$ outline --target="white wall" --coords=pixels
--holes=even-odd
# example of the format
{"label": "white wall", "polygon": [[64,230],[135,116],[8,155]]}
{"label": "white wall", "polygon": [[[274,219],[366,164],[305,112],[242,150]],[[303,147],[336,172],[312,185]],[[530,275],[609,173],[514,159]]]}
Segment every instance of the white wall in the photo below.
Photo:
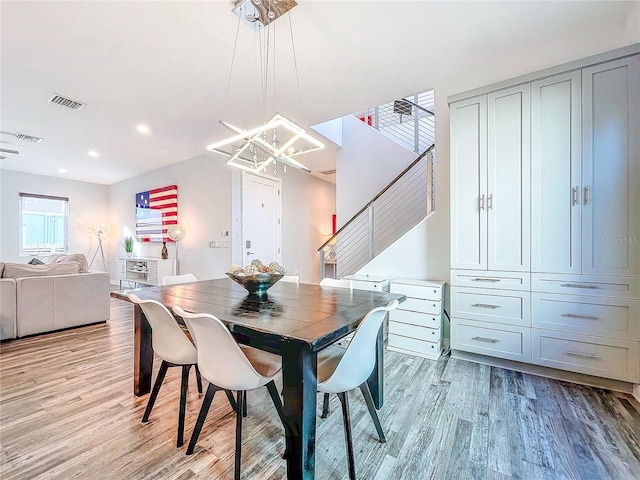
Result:
{"label": "white wall", "polygon": [[[241,171],[227,166],[219,155],[207,154],[142,175],[113,185],[109,186],[111,217],[111,222],[118,234],[118,238],[122,238],[124,231],[135,232],[135,193],[174,184],[178,186],[178,222],[186,228],[187,234],[178,247],[181,273],[192,272],[202,279],[223,278],[231,263],[244,263],[241,246]],[[319,282],[319,256],[316,249],[325,241],[324,228],[330,228],[332,215],[335,210],[335,185],[289,167],[286,174],[279,168],[279,176],[282,180],[282,264],[289,271],[298,270],[302,282]],[[159,257],[162,243],[136,244],[135,255]],[[111,274],[114,279],[116,259],[124,253],[121,244],[112,244],[110,251]],[[229,247],[212,249],[207,246],[211,240],[229,240]],[[170,257],[175,257],[175,247],[168,243]],[[220,236],[223,229],[231,232],[229,237]]]}
{"label": "white wall", "polygon": [[[90,228],[97,223],[108,223],[108,208],[109,192],[107,186],[7,170],[0,170],[0,229],[0,260],[7,262],[27,263],[32,257],[20,257],[20,234],[21,222],[19,212],[19,192],[66,197],[69,197],[69,253],[84,253],[91,260],[98,246],[96,237],[92,235]],[[99,253],[91,269],[95,270],[103,270]]]}

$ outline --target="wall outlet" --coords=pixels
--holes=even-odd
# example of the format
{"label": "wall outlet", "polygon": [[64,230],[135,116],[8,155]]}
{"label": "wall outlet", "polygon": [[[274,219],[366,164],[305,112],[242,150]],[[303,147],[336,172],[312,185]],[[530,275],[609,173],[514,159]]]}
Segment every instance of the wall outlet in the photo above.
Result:
{"label": "wall outlet", "polygon": [[229,232],[228,230],[224,230],[221,232],[221,236],[225,237],[228,236],[229,236]]}

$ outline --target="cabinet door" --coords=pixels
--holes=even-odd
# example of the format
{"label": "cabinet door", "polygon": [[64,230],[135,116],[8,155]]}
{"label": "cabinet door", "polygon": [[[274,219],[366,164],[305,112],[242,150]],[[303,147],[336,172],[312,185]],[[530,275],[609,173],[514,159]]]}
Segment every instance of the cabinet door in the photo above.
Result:
{"label": "cabinet door", "polygon": [[584,141],[583,164],[583,224],[582,273],[632,275],[640,274],[640,240],[639,235],[640,199],[639,120],[640,56],[638,55],[582,69],[583,96],[583,135]]}
{"label": "cabinet door", "polygon": [[451,267],[467,269],[487,269],[486,228],[486,142],[487,135],[486,118],[486,95],[454,103],[450,107],[451,138],[450,142],[451,182]]}
{"label": "cabinet door", "polygon": [[581,183],[581,71],[576,71],[533,82],[531,96],[532,115],[531,168],[531,270],[535,272],[556,273],[580,273]]}
{"label": "cabinet door", "polygon": [[488,95],[488,156],[487,163],[488,179],[487,194],[488,270],[529,271],[530,262],[530,84],[494,92]]}

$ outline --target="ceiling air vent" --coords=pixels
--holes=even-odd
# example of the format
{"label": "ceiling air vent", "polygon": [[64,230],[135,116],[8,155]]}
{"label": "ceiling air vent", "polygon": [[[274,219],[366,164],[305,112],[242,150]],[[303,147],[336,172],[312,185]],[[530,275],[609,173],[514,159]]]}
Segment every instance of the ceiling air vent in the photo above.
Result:
{"label": "ceiling air vent", "polygon": [[47,101],[70,109],[78,110],[87,104],[81,102],[70,99],[57,94],[55,94]]}
{"label": "ceiling air vent", "polygon": [[15,133],[15,138],[34,143],[39,143],[43,140],[42,138],[22,133]]}

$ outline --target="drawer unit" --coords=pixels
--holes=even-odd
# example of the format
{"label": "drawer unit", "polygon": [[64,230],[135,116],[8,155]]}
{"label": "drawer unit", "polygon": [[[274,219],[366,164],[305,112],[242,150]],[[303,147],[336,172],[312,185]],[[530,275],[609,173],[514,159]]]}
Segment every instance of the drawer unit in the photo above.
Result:
{"label": "drawer unit", "polygon": [[640,340],[640,301],[606,297],[592,297],[573,295],[564,295],[549,293],[532,293],[532,322],[534,327],[559,331],[579,333],[631,340]]}
{"label": "drawer unit", "polygon": [[530,282],[531,274],[524,272],[507,272],[467,270],[451,270],[451,285],[454,286],[479,288],[500,289],[530,291]]}
{"label": "drawer unit", "polygon": [[401,352],[429,358],[437,359],[442,351],[442,315],[444,291],[444,283],[431,281],[407,279],[392,280],[389,292],[405,294],[406,300],[395,310],[390,312],[389,319],[388,349]]}
{"label": "drawer unit", "polygon": [[636,299],[640,299],[640,277],[610,276],[581,275],[548,274],[538,273],[532,273],[532,291],[576,295],[601,296]]}
{"label": "drawer unit", "polygon": [[530,293],[515,291],[477,289],[461,287],[451,287],[451,299],[452,317],[465,318],[511,325],[530,326]]}
{"label": "drawer unit", "polygon": [[640,383],[640,344],[634,341],[615,339],[608,339],[593,336],[543,330],[533,328],[532,333],[532,351],[533,363],[540,365],[592,375],[636,383]]}
{"label": "drawer unit", "polygon": [[146,285],[160,285],[164,276],[175,275],[175,259],[147,258],[135,258],[119,258],[117,265],[117,277],[120,282],[124,280]]}
{"label": "drawer unit", "polygon": [[451,327],[451,348],[496,357],[523,362],[531,363],[531,329],[526,327],[495,324],[471,320],[452,318]]}
{"label": "drawer unit", "polygon": [[351,280],[351,288],[365,290],[383,292],[388,293],[389,291],[390,283],[388,279],[380,276],[360,275],[350,275],[341,278]]}

